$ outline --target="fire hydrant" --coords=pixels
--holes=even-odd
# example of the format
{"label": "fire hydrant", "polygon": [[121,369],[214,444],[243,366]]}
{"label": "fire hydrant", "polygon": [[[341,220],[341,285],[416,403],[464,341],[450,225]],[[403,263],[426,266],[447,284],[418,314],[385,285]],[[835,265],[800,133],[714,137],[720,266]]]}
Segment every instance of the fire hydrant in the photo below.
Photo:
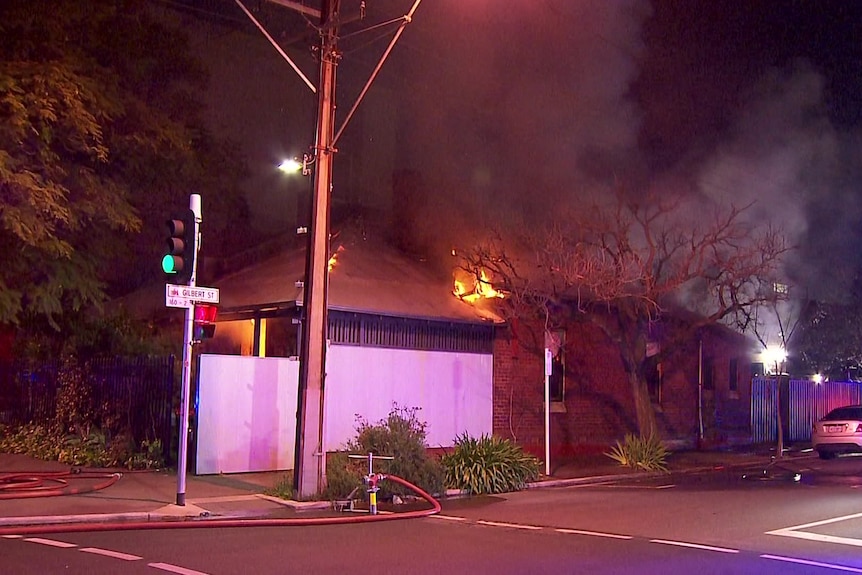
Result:
{"label": "fire hydrant", "polygon": [[377,502],[378,482],[386,477],[385,475],[372,473],[365,477],[365,482],[368,486],[367,491],[369,495],[369,510],[371,515],[376,515],[378,511],[377,506]]}
{"label": "fire hydrant", "polygon": [[373,468],[374,459],[392,460],[394,458],[390,456],[376,456],[370,451],[367,456],[353,455],[349,455],[350,458],[367,458],[368,466],[368,474],[364,477],[364,481],[368,486],[367,491],[369,495],[369,508],[372,515],[377,514],[377,493],[379,489],[377,485],[380,480],[386,479],[386,475],[374,473]]}

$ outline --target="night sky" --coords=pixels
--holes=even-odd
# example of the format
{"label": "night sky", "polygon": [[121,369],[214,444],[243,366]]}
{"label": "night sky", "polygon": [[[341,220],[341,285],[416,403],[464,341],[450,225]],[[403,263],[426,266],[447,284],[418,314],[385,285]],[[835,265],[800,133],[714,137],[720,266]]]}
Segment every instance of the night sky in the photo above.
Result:
{"label": "night sky", "polygon": [[[655,190],[690,194],[704,205],[755,202],[750,217],[779,223],[800,247],[787,274],[810,287],[812,278],[843,289],[860,261],[856,246],[862,238],[862,2],[848,0],[791,1],[577,0],[424,0],[339,146],[333,197],[385,210],[391,205],[391,177],[394,170],[411,169],[421,174],[430,221],[445,220],[449,231],[482,224],[482,214],[514,209],[539,223],[563,202],[575,205],[620,183],[632,191]],[[274,230],[293,226],[298,195],[305,193],[309,182],[287,179],[272,169],[282,156],[302,154],[313,141],[315,97],[232,2],[222,0],[218,17],[188,25],[200,53],[210,64],[214,81],[207,97],[213,127],[243,142],[252,171],[248,193],[261,227]],[[390,37],[379,32],[345,37],[338,79],[338,126]],[[313,81],[317,72],[307,53],[303,19],[267,2],[249,2]],[[413,0],[367,0],[368,25],[407,13]],[[346,10],[359,1],[342,0]]]}

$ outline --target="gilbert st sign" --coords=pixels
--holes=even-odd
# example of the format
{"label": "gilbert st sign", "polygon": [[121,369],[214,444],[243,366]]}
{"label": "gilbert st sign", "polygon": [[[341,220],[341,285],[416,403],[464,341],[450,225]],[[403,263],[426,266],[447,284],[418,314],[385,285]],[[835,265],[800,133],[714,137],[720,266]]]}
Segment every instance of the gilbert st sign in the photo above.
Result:
{"label": "gilbert st sign", "polygon": [[193,307],[194,303],[210,303],[217,304],[219,301],[219,292],[218,288],[209,287],[166,284],[166,307],[185,308]]}

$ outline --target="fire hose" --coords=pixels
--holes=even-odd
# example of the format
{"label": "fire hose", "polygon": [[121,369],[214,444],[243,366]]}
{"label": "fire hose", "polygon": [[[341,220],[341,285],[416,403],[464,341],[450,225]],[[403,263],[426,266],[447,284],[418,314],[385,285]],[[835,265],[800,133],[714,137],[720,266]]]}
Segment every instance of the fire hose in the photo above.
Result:
{"label": "fire hose", "polygon": [[390,480],[412,490],[432,506],[428,509],[415,510],[397,513],[297,518],[222,519],[216,518],[172,519],[159,519],[151,521],[122,521],[99,523],[78,523],[20,526],[0,528],[0,535],[23,535],[82,532],[170,529],[228,528],[247,527],[281,527],[362,523],[398,520],[431,516],[441,511],[441,505],[435,498],[419,487],[397,476],[391,475],[380,475],[382,479]]}
{"label": "fire hose", "polygon": [[[0,500],[83,494],[103,489],[112,485],[122,477],[122,473],[94,472],[80,472],[75,470],[55,472],[21,472],[0,475]],[[69,481],[73,476],[76,480],[100,480],[92,484],[82,487],[71,487]]]}

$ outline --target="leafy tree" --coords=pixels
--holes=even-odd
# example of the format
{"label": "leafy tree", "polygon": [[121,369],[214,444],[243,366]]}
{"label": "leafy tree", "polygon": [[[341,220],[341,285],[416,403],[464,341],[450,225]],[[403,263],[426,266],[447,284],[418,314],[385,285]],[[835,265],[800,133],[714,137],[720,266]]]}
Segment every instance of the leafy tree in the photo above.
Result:
{"label": "leafy tree", "polygon": [[733,207],[709,215],[700,210],[694,219],[680,198],[661,198],[653,196],[627,197],[619,191],[611,201],[574,212],[559,208],[552,222],[543,226],[513,225],[462,252],[462,267],[480,279],[483,273],[508,296],[495,300],[509,317],[539,318],[549,330],[574,311],[599,327],[616,346],[631,387],[640,432],[644,437],[656,432],[656,422],[645,374],[646,351],[650,324],[667,316],[670,311],[687,308],[698,312],[689,329],[724,322],[743,330],[753,325],[756,306],[774,296],[772,291],[763,288],[774,283],[782,256],[788,249],[782,234],[768,226],[758,228],[744,222],[745,209]]}
{"label": "leafy tree", "polygon": [[862,366],[862,288],[857,280],[844,301],[818,301],[809,303],[798,333],[793,339],[794,349],[798,350],[803,367],[811,373],[820,373],[831,376],[846,377],[848,373]]}
{"label": "leafy tree", "polygon": [[206,185],[216,205],[237,216],[247,212],[235,185],[243,174],[240,160],[227,143],[215,140],[203,127],[197,93],[205,87],[206,74],[189,53],[183,33],[152,12],[152,5],[139,0],[11,0],[0,4],[0,312],[0,323],[18,323],[26,316],[41,318],[58,329],[57,317],[134,288],[158,275],[157,248],[167,215],[164,206],[183,208],[190,192],[201,193]]}

